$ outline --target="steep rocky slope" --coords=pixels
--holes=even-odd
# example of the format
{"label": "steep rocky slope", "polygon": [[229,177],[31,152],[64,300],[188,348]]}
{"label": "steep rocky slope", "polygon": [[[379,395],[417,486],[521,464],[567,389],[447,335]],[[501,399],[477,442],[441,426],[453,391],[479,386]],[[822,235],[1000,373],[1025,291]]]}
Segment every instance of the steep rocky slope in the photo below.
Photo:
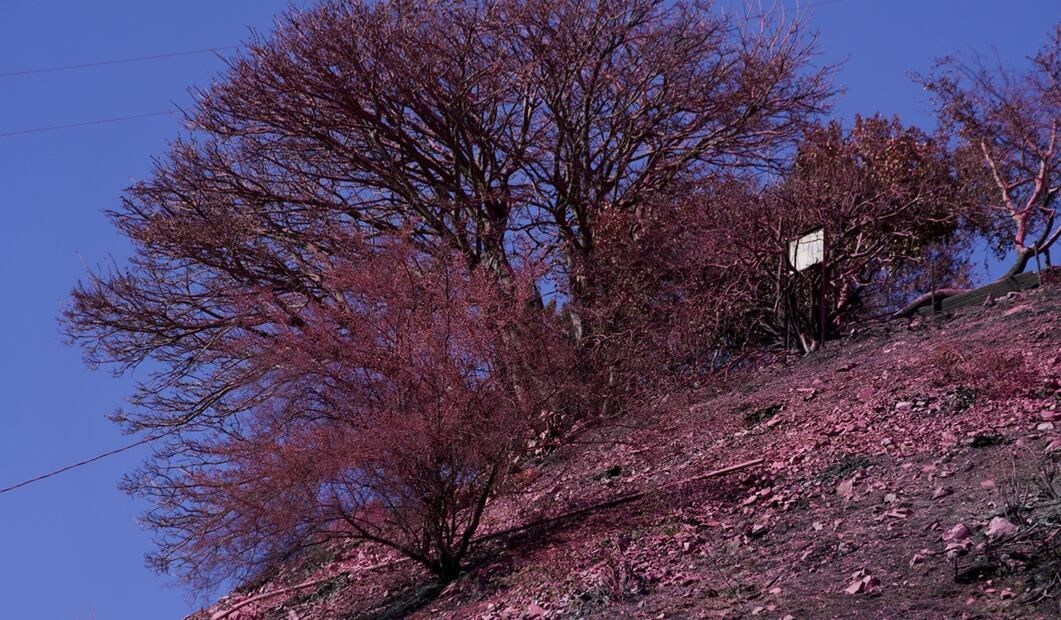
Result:
{"label": "steep rocky slope", "polygon": [[[231,594],[192,618],[475,618],[1049,618],[1061,616],[1061,451],[1061,287],[1051,285],[982,307],[865,328],[811,356],[735,373],[716,384],[676,392],[620,424],[585,437],[520,473],[520,492],[493,505],[474,562],[462,579],[441,590],[413,566],[365,544],[313,553]],[[728,475],[702,477],[715,469],[752,462]]]}

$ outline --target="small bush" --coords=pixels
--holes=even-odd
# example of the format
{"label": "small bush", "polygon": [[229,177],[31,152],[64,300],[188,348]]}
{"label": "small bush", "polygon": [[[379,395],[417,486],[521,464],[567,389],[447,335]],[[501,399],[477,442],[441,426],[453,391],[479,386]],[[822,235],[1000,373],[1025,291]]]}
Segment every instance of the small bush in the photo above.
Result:
{"label": "small bush", "polygon": [[971,351],[954,343],[946,343],[927,356],[926,362],[937,374],[938,382],[942,385],[955,385],[959,387],[958,394],[982,394],[988,397],[1002,398],[1014,396],[1026,392],[1034,383],[1034,375],[1021,352],[995,348],[978,351]]}
{"label": "small bush", "polygon": [[643,585],[641,577],[637,575],[632,564],[627,556],[628,541],[621,536],[618,540],[612,542],[604,553],[604,561],[600,576],[600,582],[599,587],[607,599],[614,602],[622,602],[641,592]]}

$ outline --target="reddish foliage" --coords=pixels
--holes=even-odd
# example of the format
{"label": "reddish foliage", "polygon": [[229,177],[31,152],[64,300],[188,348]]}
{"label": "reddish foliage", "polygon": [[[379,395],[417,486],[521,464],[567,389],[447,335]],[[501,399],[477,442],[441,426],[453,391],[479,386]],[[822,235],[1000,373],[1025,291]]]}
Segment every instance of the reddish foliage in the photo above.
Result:
{"label": "reddish foliage", "polygon": [[[836,123],[808,130],[790,170],[769,199],[774,204],[763,233],[776,247],[785,248],[786,242],[812,228],[824,227],[828,254],[825,282],[827,332],[832,332],[847,323],[897,310],[912,294],[941,284],[967,284],[967,252],[970,239],[967,218],[972,199],[962,186],[946,148],[916,128],[902,126],[897,119],[857,116],[852,127],[846,132]],[[813,268],[798,272],[789,268],[783,282],[792,329],[807,349],[812,347],[821,327],[816,305],[822,289],[822,269]],[[777,315],[775,324],[783,325],[785,319]]]}
{"label": "reddish foliage", "polygon": [[[632,329],[626,324],[587,324],[581,314],[602,297],[590,279],[597,230],[610,213],[631,213],[641,204],[731,167],[772,166],[808,118],[825,109],[828,70],[806,71],[814,49],[799,25],[768,14],[752,27],[695,2],[527,0],[422,3],[333,0],[283,17],[274,37],[253,43],[222,80],[199,95],[191,136],[177,142],[149,179],[133,186],[112,219],[137,249],[128,268],[97,275],[74,291],[67,324],[92,363],[116,363],[122,371],[152,359],[152,372],[133,397],[133,409],[115,416],[133,432],[169,432],[169,442],[127,486],[157,501],[147,521],[163,530],[159,566],[175,564],[192,576],[242,571],[328,536],[360,535],[388,542],[447,577],[452,576],[482,507],[513,457],[530,444],[543,418],[553,432],[598,409],[593,397],[613,387],[606,366],[587,355],[594,338]],[[540,303],[530,253],[539,254],[564,297],[570,328],[561,328],[552,307]]]}
{"label": "reddish foliage", "polygon": [[[799,24],[765,16],[751,28],[698,2],[522,0],[423,3],[334,0],[287,15],[272,38],[252,44],[221,82],[199,96],[193,135],[177,143],[149,180],[136,184],[112,219],[137,249],[128,268],[95,276],[75,290],[67,322],[92,363],[116,363],[123,371],[151,359],[153,372],[133,396],[134,411],[115,416],[133,432],[165,432],[169,441],[126,486],[156,502],[146,521],[161,532],[156,564],[202,580],[246,572],[331,538],[362,538],[390,546],[449,580],[457,574],[488,502],[502,491],[513,462],[576,425],[621,411],[634,397],[666,395],[668,378],[697,379],[753,347],[781,340],[789,297],[780,279],[787,240],[809,225],[827,225],[833,244],[830,327],[868,313],[858,300],[899,296],[931,264],[955,278],[962,264],[925,258],[960,225],[952,169],[940,147],[917,131],[878,118],[859,119],[846,135],[838,126],[808,127],[829,100],[828,69],[810,70],[814,48]],[[816,283],[802,278],[792,305],[808,305]],[[782,180],[764,190],[763,169]]]}
{"label": "reddish foliage", "polygon": [[830,332],[848,323],[893,311],[913,293],[937,282],[966,282],[968,233],[965,216],[969,203],[945,149],[920,131],[878,117],[858,118],[847,133],[837,123],[808,129],[792,164],[779,181],[762,190],[757,182],[735,176],[698,183],[673,196],[645,202],[632,212],[607,213],[599,219],[595,268],[596,295],[580,299],[599,326],[596,344],[616,343],[607,368],[631,367],[636,377],[698,367],[711,368],[749,345],[781,344],[789,321],[793,339],[807,351],[817,346],[817,306],[823,272],[817,266],[798,273],[787,262],[788,242],[812,227],[826,227],[829,251],[826,291]]}
{"label": "reddish foliage", "polygon": [[734,226],[735,218],[752,217],[760,210],[749,182],[731,178],[712,182],[703,182],[683,195],[647,202],[632,212],[609,212],[599,219],[596,256],[589,278],[595,285],[595,295],[581,298],[581,311],[592,320],[589,356],[593,365],[606,370],[608,377],[595,380],[594,385],[607,385],[610,397],[636,394],[640,399],[665,394],[667,379],[696,380],[714,370],[761,335],[759,305],[772,293],[769,282],[764,288],[759,276],[770,269],[768,262],[773,255],[758,245],[759,239],[746,235],[748,228]]}
{"label": "reddish foliage", "polygon": [[254,568],[303,547],[334,538],[366,538],[395,548],[448,580],[456,575],[487,501],[502,488],[510,464],[541,428],[539,412],[548,404],[525,390],[542,376],[529,377],[526,369],[560,367],[563,351],[531,303],[532,282],[521,276],[506,294],[481,270],[470,274],[456,257],[434,258],[417,254],[405,244],[370,245],[351,242],[320,272],[321,283],[335,294],[316,300],[265,290],[246,291],[237,301],[237,316],[257,318],[236,329],[224,345],[232,357],[244,357],[242,372],[253,379],[233,389],[243,408],[208,437],[181,436],[165,465],[148,465],[129,485],[159,505],[146,519],[161,534],[160,567],[178,566],[181,572],[203,578],[227,567]]}

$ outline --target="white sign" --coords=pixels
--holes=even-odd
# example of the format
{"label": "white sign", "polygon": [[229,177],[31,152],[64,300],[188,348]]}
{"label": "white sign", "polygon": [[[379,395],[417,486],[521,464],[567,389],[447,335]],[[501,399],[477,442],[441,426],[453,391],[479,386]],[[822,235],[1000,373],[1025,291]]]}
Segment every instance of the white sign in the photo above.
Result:
{"label": "white sign", "polygon": [[818,229],[789,242],[789,261],[797,271],[801,271],[811,266],[822,262],[824,258],[824,229]]}

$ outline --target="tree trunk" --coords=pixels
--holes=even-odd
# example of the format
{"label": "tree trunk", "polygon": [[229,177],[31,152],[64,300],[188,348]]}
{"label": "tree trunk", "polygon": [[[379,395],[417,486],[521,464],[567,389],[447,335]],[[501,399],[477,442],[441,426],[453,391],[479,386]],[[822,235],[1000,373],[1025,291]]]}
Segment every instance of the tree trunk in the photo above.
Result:
{"label": "tree trunk", "polygon": [[911,317],[921,308],[931,304],[936,304],[949,297],[967,292],[972,289],[958,288],[943,288],[928,292],[916,298],[894,314],[892,318],[907,318]]}
{"label": "tree trunk", "polygon": [[459,558],[449,553],[443,553],[440,557],[433,562],[429,567],[432,573],[443,583],[449,583],[453,581],[459,576],[461,569],[461,563]]}
{"label": "tree trunk", "polygon": [[1004,275],[999,278],[999,280],[1012,277],[1024,272],[1030,260],[1037,256],[1039,252],[1037,252],[1035,246],[1020,250],[1014,263]]}

